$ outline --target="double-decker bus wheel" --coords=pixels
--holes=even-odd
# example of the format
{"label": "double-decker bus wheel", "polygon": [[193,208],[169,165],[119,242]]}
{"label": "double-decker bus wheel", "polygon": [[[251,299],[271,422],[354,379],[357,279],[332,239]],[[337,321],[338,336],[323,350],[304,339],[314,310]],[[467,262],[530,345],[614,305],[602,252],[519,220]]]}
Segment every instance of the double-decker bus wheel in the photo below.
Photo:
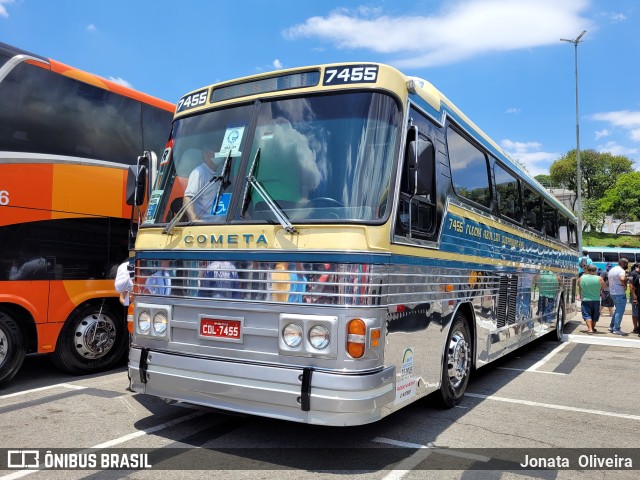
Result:
{"label": "double-decker bus wheel", "polygon": [[127,344],[127,332],[122,316],[116,313],[112,307],[108,305],[94,304],[78,311],[68,320],[62,330],[58,339],[56,350],[53,355],[53,362],[59,368],[70,373],[79,374],[91,373],[111,368],[123,357]]}
{"label": "double-decker bus wheel", "polygon": [[454,318],[452,326],[445,346],[440,393],[442,406],[446,408],[452,408],[460,402],[464,394],[468,383],[471,370],[472,356],[472,346],[469,326],[465,317],[462,313],[458,312]]}
{"label": "double-decker bus wheel", "polygon": [[14,377],[20,368],[25,358],[25,349],[23,336],[18,325],[13,318],[0,310],[0,385],[9,381]]}

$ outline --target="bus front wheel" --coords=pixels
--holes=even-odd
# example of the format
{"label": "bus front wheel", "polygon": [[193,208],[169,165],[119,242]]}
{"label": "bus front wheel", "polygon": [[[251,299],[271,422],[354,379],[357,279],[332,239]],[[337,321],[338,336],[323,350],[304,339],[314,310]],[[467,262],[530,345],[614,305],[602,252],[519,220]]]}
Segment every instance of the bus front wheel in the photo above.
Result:
{"label": "bus front wheel", "polygon": [[16,374],[19,370],[24,360],[26,352],[22,333],[19,326],[11,316],[0,311],[0,385],[9,382]]}
{"label": "bus front wheel", "polygon": [[53,357],[53,363],[59,368],[70,373],[77,374],[93,373],[111,368],[122,358],[126,350],[128,333],[121,315],[118,315],[114,309],[108,305],[96,304],[84,308],[75,313],[66,323],[61,331]]}
{"label": "bus front wheel", "polygon": [[471,370],[472,358],[472,345],[469,325],[465,317],[462,313],[457,313],[453,320],[453,324],[450,330],[445,347],[443,362],[440,396],[441,404],[446,408],[452,408],[460,402],[465,392],[468,383]]}

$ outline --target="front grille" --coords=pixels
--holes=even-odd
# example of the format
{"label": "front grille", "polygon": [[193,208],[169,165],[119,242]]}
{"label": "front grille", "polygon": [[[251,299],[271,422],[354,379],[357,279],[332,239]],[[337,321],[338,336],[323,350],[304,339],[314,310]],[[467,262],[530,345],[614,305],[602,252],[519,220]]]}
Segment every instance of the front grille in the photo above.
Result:
{"label": "front grille", "polygon": [[362,264],[299,263],[281,262],[174,260],[170,261],[140,260],[137,265],[134,291],[136,295],[174,296],[189,298],[216,298],[220,299],[296,303],[345,305],[380,305],[381,276],[386,274],[387,267]]}

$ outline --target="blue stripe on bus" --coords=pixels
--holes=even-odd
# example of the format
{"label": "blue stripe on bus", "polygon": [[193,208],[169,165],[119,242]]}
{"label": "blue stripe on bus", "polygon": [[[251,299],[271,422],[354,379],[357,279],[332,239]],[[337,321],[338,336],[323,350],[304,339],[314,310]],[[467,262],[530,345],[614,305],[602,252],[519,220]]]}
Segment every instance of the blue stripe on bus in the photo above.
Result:
{"label": "blue stripe on bus", "polygon": [[153,259],[160,260],[167,259],[168,255],[177,260],[192,260],[211,261],[215,260],[244,261],[271,261],[275,262],[284,261],[288,262],[333,263],[388,264],[391,254],[359,253],[306,252],[277,251],[259,250],[245,250],[232,252],[215,250],[199,250],[197,251],[146,251],[137,253],[137,259]]}
{"label": "blue stripe on bus", "polygon": [[[243,251],[235,252],[203,250],[204,251],[175,251],[170,253],[174,260],[221,261],[291,262],[324,263],[395,265],[406,265],[428,267],[436,267],[460,269],[513,271],[536,272],[537,268],[509,267],[491,262],[494,259],[487,258],[488,262],[476,261],[468,261],[389,254],[310,252],[301,253],[296,252]],[[137,254],[137,259],[152,260],[161,260],[166,259],[167,251],[146,251]],[[552,266],[559,268],[564,268],[556,263]],[[569,268],[576,266],[574,261]],[[530,262],[530,264],[537,264],[540,262]],[[505,263],[510,261],[505,259]]]}

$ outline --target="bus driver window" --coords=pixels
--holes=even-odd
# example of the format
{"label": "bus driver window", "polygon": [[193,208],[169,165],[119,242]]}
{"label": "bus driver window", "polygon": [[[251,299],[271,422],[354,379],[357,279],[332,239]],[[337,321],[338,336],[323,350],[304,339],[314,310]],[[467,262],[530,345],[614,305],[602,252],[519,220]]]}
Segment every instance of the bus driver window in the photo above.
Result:
{"label": "bus driver window", "polygon": [[420,134],[417,139],[412,140],[408,143],[400,195],[399,219],[401,235],[411,237],[426,238],[433,234],[435,223],[435,201],[434,180],[435,152],[433,144]]}

